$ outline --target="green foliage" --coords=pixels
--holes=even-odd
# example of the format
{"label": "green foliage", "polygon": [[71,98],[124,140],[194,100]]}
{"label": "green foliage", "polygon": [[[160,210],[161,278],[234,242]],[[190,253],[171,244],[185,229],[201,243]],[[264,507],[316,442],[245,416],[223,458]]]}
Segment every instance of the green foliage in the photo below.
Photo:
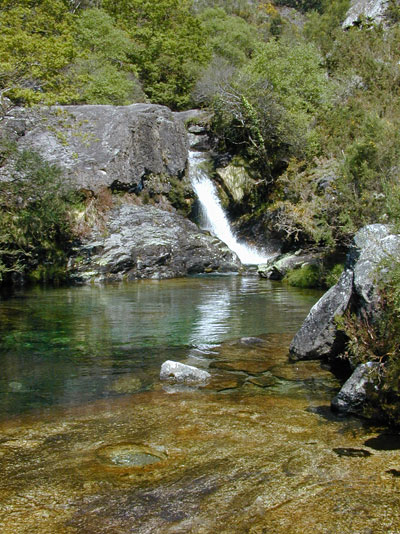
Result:
{"label": "green foliage", "polygon": [[338,281],[344,270],[344,264],[342,263],[337,263],[339,264],[335,264],[329,269],[325,272],[324,279],[324,285],[328,288],[329,288],[335,285]]}
{"label": "green foliage", "polygon": [[14,171],[11,180],[0,184],[0,268],[1,279],[17,273],[24,275],[34,271],[36,277],[46,278],[65,271],[66,255],[72,239],[72,233],[68,215],[71,204],[74,200],[74,196],[62,180],[60,170],[55,166],[43,160],[37,153],[26,151],[19,153],[15,149],[11,156],[14,160]]}
{"label": "green foliage", "polygon": [[200,21],[192,14],[190,1],[182,0],[163,0],[156,2],[151,2],[143,0],[104,0],[103,7],[131,37],[135,44],[130,54],[130,60],[137,68],[145,93],[151,101],[167,105],[175,109],[181,109],[190,104],[190,93],[196,81],[198,70],[209,60],[209,53],[204,43],[205,37]]}
{"label": "green foliage", "polygon": [[321,268],[319,265],[311,264],[306,264],[301,267],[290,271],[289,271],[285,277],[284,281],[285,281],[290,285],[294,287],[305,288],[315,288],[320,287],[323,285],[321,277]]}
{"label": "green foliage", "polygon": [[0,26],[2,30],[2,38],[0,42],[0,55],[1,59],[0,76],[0,90],[12,99],[30,103],[53,101],[58,91],[62,90],[64,85],[63,74],[64,69],[69,65],[74,56],[74,42],[71,30],[71,16],[62,2],[58,0],[43,0],[37,3],[20,0],[13,2],[3,1],[0,5]]}
{"label": "green foliage", "polygon": [[207,36],[207,46],[214,55],[221,57],[227,60],[229,64],[236,67],[244,65],[252,55],[257,45],[260,41],[257,34],[256,28],[241,18],[229,15],[222,8],[210,8],[202,12],[199,18],[202,24],[204,31]]}
{"label": "green foliage", "polygon": [[305,36],[314,42],[319,46],[323,53],[328,53],[333,45],[336,38],[339,37],[342,32],[340,25],[343,21],[350,6],[350,0],[325,0],[323,3],[323,8],[321,13],[315,11],[308,14],[308,18],[304,30]]}
{"label": "green foliage", "polygon": [[331,268],[321,262],[313,264],[305,264],[298,268],[290,270],[286,275],[284,279],[290,286],[302,288],[328,288],[336,284],[340,277],[344,268],[344,264],[334,264]]}
{"label": "green foliage", "polygon": [[310,43],[271,39],[268,43],[262,46],[247,68],[251,77],[258,81],[264,81],[269,84],[280,102],[291,115],[296,123],[306,126],[310,120],[310,116],[323,106],[328,97],[328,87],[324,71],[321,67],[321,57],[316,47]]}
{"label": "green foliage", "polygon": [[326,107],[329,96],[329,87],[320,64],[320,56],[314,45],[304,42],[294,42],[284,39],[278,40],[272,39],[268,43],[260,45],[253,57],[238,73],[233,73],[223,84],[223,78],[217,86],[214,98],[215,121],[214,126],[220,138],[224,141],[227,148],[238,150],[251,160],[254,168],[261,172],[264,179],[268,184],[272,184],[276,176],[286,164],[291,156],[310,157],[319,151],[318,137],[312,127],[313,117],[317,110]]}

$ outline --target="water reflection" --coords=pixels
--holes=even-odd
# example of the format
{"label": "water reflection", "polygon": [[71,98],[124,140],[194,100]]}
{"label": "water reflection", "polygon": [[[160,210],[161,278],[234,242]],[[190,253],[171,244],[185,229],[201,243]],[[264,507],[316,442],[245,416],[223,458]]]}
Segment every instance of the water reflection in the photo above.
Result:
{"label": "water reflection", "polygon": [[[161,363],[167,359],[184,360],[189,357],[202,356],[214,346],[226,340],[269,333],[294,332],[318,296],[317,292],[293,290],[264,280],[234,276],[204,276],[178,280],[134,282],[126,285],[49,289],[36,288],[0,302],[0,361],[2,368],[0,380],[0,416],[55,403],[85,402],[91,399],[123,393],[123,389],[130,391],[140,382],[142,390],[151,387],[157,379]],[[115,382],[124,376],[128,376],[126,382]]]}
{"label": "water reflection", "polygon": [[231,291],[225,287],[210,292],[204,293],[200,302],[196,307],[196,314],[198,317],[195,321],[191,337],[191,344],[200,348],[207,348],[209,344],[218,343],[229,328],[228,324],[231,316]]}

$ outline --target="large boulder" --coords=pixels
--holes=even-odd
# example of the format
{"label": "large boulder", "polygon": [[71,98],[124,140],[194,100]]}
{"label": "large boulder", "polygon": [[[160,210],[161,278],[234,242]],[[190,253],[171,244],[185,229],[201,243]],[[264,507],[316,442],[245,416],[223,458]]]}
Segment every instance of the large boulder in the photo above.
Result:
{"label": "large boulder", "polygon": [[319,259],[317,255],[313,254],[305,254],[300,250],[292,253],[281,254],[274,256],[264,264],[258,265],[258,273],[260,277],[275,280],[282,280],[290,270],[300,268],[305,265],[318,265]]}
{"label": "large boulder", "polygon": [[339,353],[343,348],[344,340],[336,325],[335,318],[343,314],[349,304],[352,295],[353,285],[353,272],[349,269],[344,272],[336,285],[329,289],[317,303],[313,306],[300,329],[296,334],[290,346],[290,357],[295,360],[325,358]]}
{"label": "large boulder", "polygon": [[311,310],[300,329],[295,336],[290,347],[290,354],[293,359],[303,359],[326,358],[339,354],[344,348],[345,339],[342,332],[336,326],[336,318],[342,316],[344,312],[351,308],[359,316],[373,321],[379,312],[379,298],[377,283],[384,270],[389,268],[384,265],[383,260],[387,260],[389,266],[391,260],[400,257],[400,236],[392,233],[390,226],[379,224],[367,225],[359,230],[355,236],[346,261],[346,268],[338,283],[329,290],[315,305]]}
{"label": "large boulder", "polygon": [[[53,107],[34,111],[16,108],[7,118],[2,127],[8,136],[16,140],[20,149],[32,149],[40,153],[47,161],[56,163],[63,171],[66,178],[78,189],[86,189],[95,193],[106,187],[121,187],[134,192],[140,192],[145,178],[150,175],[161,175],[182,177],[185,172],[188,154],[187,135],[183,121],[177,119],[169,109],[163,106],[147,104],[134,104],[127,106],[92,105]],[[6,166],[1,169],[0,179],[7,179],[10,168]]]}
{"label": "large boulder", "polygon": [[206,272],[237,272],[240,268],[240,262],[236,255],[221,241],[200,230],[195,224],[176,213],[165,211],[153,206],[140,206],[125,204],[111,210],[105,231],[93,233],[76,251],[75,257],[70,261],[70,268],[76,280],[84,282],[95,281],[116,281],[148,278],[159,279],[171,278]]}
{"label": "large boulder", "polygon": [[346,15],[346,17],[342,25],[343,28],[348,28],[358,21],[361,16],[376,23],[382,22],[385,18],[385,14],[389,3],[388,0],[352,0],[350,7]]}
{"label": "large boulder", "polygon": [[379,308],[379,297],[377,289],[377,282],[382,275],[381,271],[386,269],[382,261],[386,259],[390,262],[390,258],[398,258],[400,254],[400,236],[393,234],[389,226],[381,224],[373,224],[362,228],[355,236],[348,257],[348,265],[354,272],[354,290],[357,300],[358,314],[366,317],[372,320]]}

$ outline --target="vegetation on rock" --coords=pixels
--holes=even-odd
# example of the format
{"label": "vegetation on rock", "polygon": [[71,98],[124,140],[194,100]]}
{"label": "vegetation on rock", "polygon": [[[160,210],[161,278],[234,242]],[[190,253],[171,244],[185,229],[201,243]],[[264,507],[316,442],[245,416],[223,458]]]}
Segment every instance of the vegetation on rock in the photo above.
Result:
{"label": "vegetation on rock", "polygon": [[28,151],[18,152],[14,146],[7,146],[7,156],[14,159],[14,170],[10,181],[0,182],[0,281],[27,276],[37,281],[58,280],[65,278],[65,269],[68,257],[67,253],[73,240],[73,234],[70,214],[72,206],[79,200],[62,178],[60,170],[55,166],[43,160],[39,154]]}

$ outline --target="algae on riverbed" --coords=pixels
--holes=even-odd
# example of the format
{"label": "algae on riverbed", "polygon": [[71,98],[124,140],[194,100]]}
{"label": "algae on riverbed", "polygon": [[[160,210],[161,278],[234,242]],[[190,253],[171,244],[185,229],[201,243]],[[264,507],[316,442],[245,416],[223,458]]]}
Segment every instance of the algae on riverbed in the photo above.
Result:
{"label": "algae on riverbed", "polygon": [[[0,462],[2,475],[0,486],[0,527],[3,534],[79,534],[146,534],[212,534],[259,534],[356,533],[393,534],[400,530],[400,481],[390,473],[400,468],[398,451],[369,449],[365,442],[377,433],[372,429],[368,430],[357,420],[338,420],[324,415],[328,408],[327,390],[332,386],[332,379],[327,371],[319,372],[319,388],[309,387],[303,370],[298,369],[301,379],[294,378],[295,370],[283,355],[272,362],[286,378],[266,387],[236,387],[220,393],[210,388],[206,390],[193,389],[170,394],[159,384],[151,391],[96,401],[67,409],[61,407],[13,419],[1,424]],[[355,455],[340,455],[337,450],[365,449],[371,454]],[[224,344],[220,355],[225,357],[233,345]],[[220,378],[227,377],[232,371],[217,371],[224,373]],[[249,347],[242,347],[242,358]]]}

